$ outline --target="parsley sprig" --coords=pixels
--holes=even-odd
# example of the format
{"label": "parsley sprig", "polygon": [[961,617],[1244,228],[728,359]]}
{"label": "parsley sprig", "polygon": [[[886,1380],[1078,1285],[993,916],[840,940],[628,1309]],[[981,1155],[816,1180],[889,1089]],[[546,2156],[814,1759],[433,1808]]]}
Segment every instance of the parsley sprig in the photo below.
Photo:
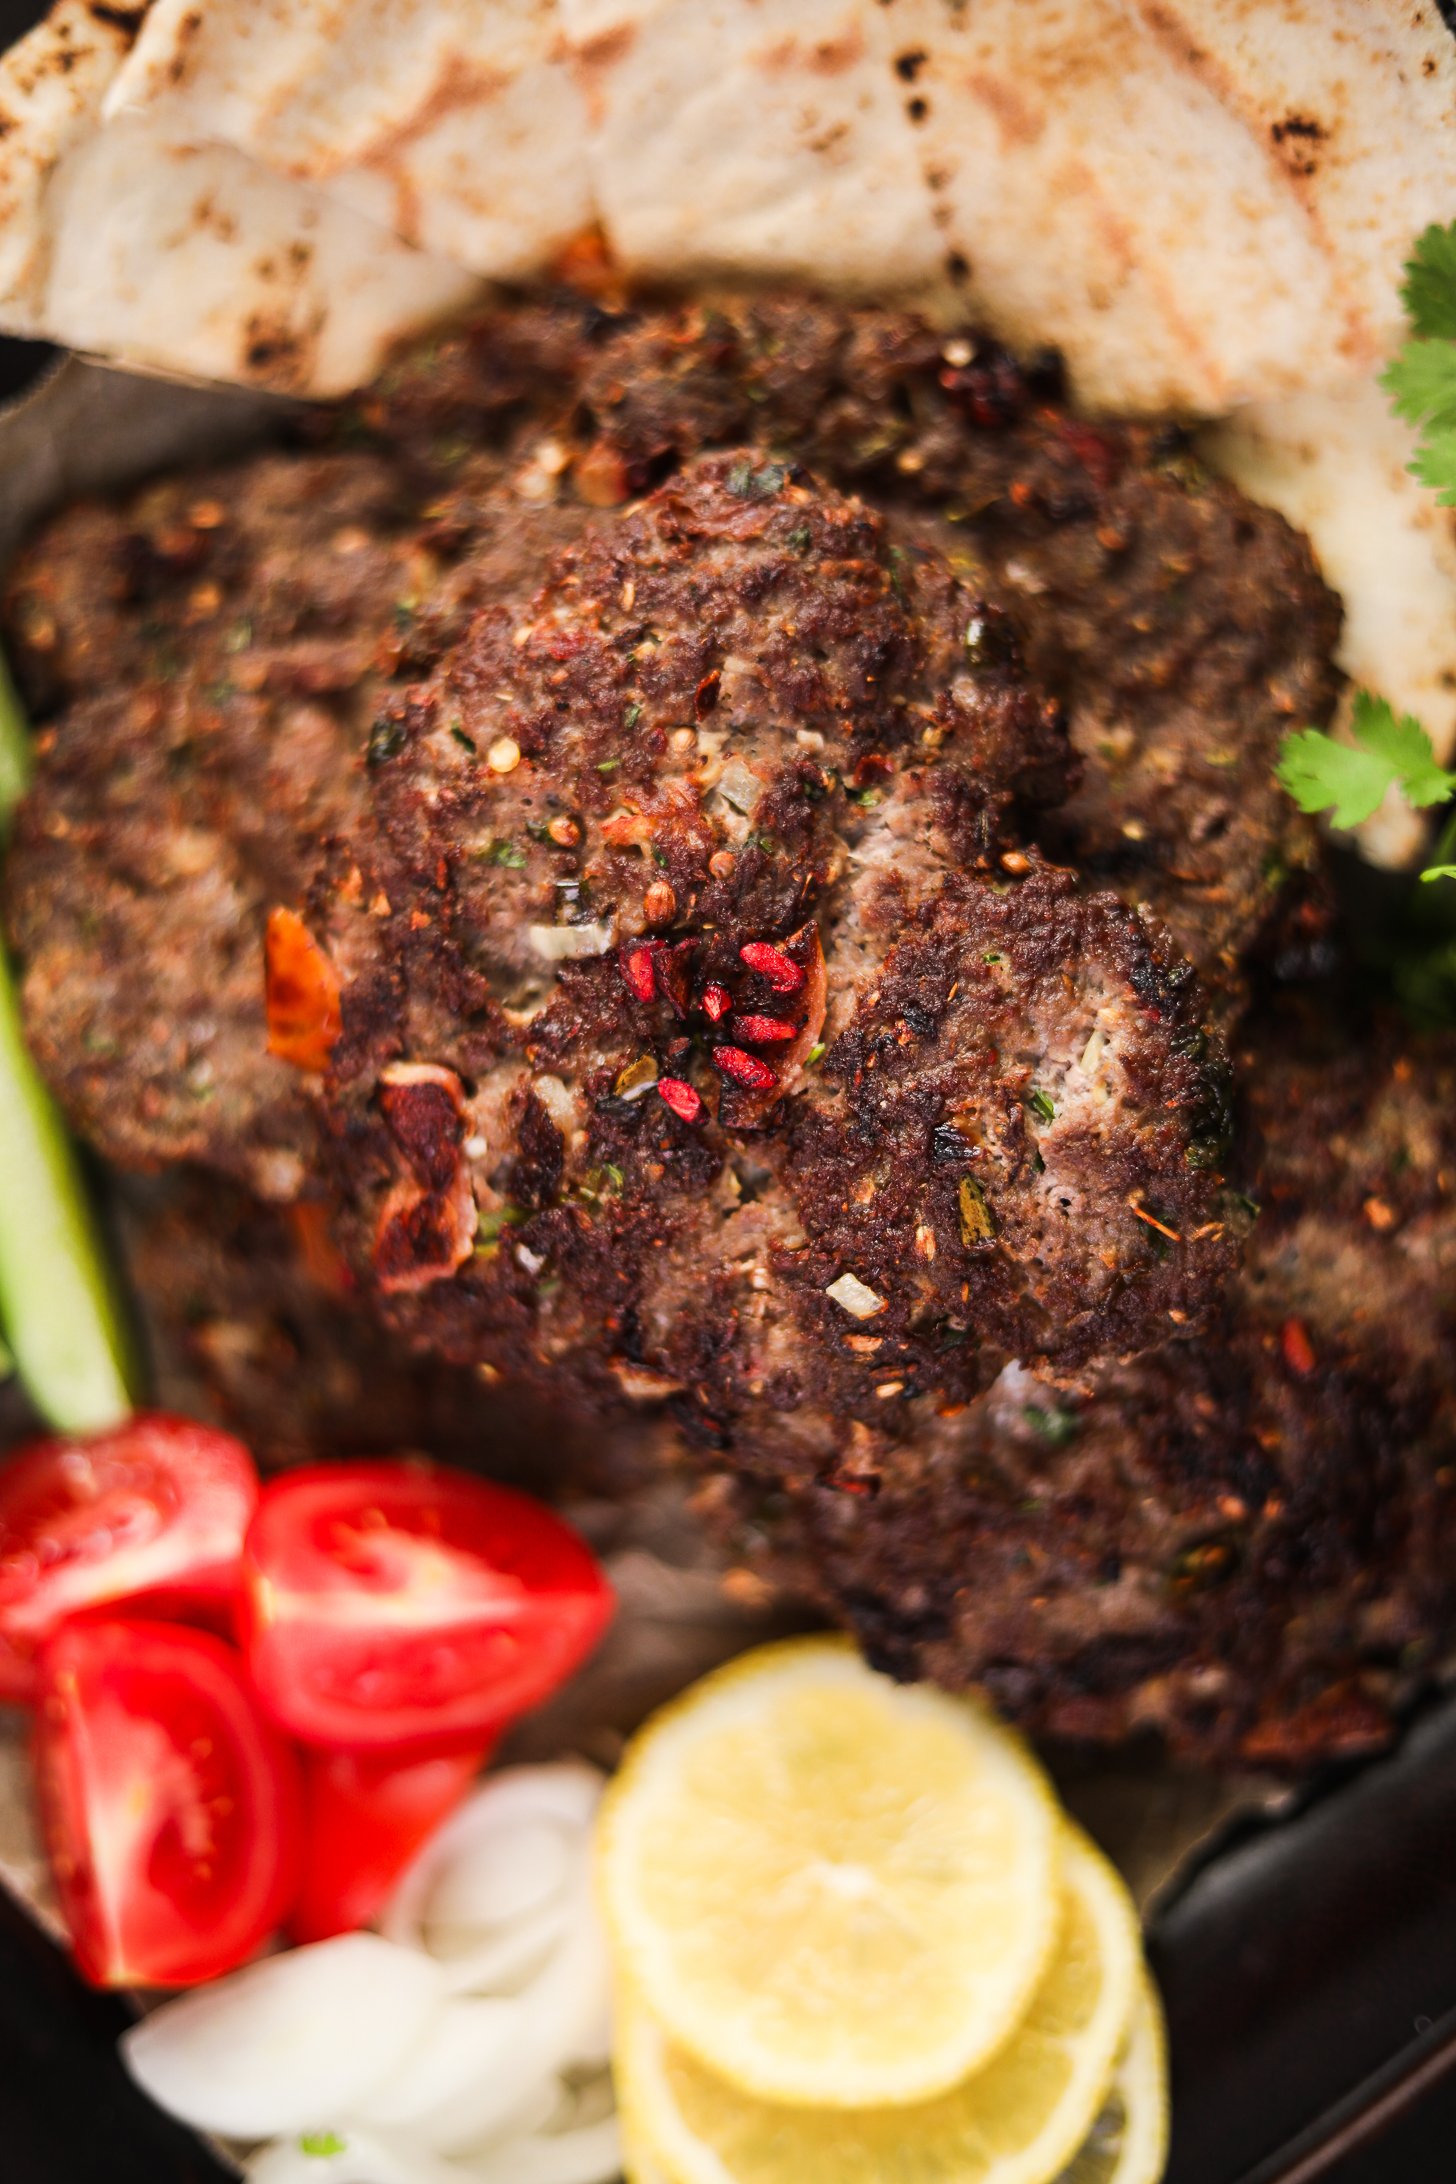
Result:
{"label": "parsley sprig", "polygon": [[[1416,810],[1443,804],[1456,797],[1456,774],[1439,766],[1429,734],[1411,714],[1397,715],[1386,700],[1360,689],[1353,699],[1349,741],[1339,741],[1311,727],[1284,738],[1276,774],[1281,784],[1307,814],[1328,811],[1335,827],[1352,828],[1370,817],[1393,788]],[[1380,379],[1396,412],[1422,435],[1409,469],[1420,483],[1436,490],[1440,505],[1456,507],[1456,223],[1431,226],[1418,238],[1406,266],[1401,295],[1411,333]],[[1456,878],[1456,864],[1440,860],[1423,870],[1422,879]],[[1456,850],[1456,836],[1448,826],[1437,854],[1443,859]]]}
{"label": "parsley sprig", "polygon": [[1313,728],[1292,733],[1284,739],[1278,771],[1280,783],[1306,813],[1329,810],[1335,827],[1353,828],[1371,816],[1393,786],[1417,810],[1443,803],[1456,791],[1456,775],[1437,765],[1430,737],[1413,715],[1396,716],[1389,702],[1362,689],[1355,694],[1350,724],[1351,742],[1340,742]]}

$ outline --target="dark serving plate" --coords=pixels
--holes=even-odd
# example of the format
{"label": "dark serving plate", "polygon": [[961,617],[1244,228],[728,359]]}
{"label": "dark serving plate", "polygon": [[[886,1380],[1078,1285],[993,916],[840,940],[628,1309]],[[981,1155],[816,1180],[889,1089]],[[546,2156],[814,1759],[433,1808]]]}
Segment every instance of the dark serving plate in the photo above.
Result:
{"label": "dark serving plate", "polygon": [[[1456,2171],[1456,1697],[1428,1704],[1390,1756],[1314,1784],[1292,1817],[1249,1825],[1218,1847],[1152,1923],[1149,1948],[1168,2011],[1174,2130],[1167,2184],[1441,2184]],[[90,1993],[28,1915],[0,1889],[0,2178],[7,2184],[224,2184],[228,2174],[198,2140],[158,2112],[125,2077],[115,2047],[128,2013],[119,1999]],[[49,368],[55,353],[44,344],[0,339],[0,403],[21,392]],[[0,0],[0,50],[45,13],[44,0]],[[1437,0],[1443,17],[1456,29],[1456,0]]]}
{"label": "dark serving plate", "polygon": [[[1456,1698],[1429,1707],[1391,1756],[1317,1786],[1295,1817],[1253,1826],[1218,1850],[1152,1924],[1150,1952],[1169,2015],[1174,2135],[1167,2184],[1438,2184],[1456,2164]],[[114,2046],[128,2014],[120,2000],[88,1992],[28,1915],[0,1891],[0,2175],[7,2184],[223,2184],[226,2173],[196,2139],[161,2115],[127,2080]]]}

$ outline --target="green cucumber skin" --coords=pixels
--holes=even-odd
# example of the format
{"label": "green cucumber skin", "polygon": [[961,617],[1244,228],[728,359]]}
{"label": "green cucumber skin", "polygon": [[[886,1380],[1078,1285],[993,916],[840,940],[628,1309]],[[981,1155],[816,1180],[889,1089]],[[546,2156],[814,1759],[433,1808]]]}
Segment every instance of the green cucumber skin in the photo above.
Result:
{"label": "green cucumber skin", "polygon": [[0,655],[0,836],[6,831],[13,811],[29,782],[32,762],[28,727],[6,663]]}
{"label": "green cucumber skin", "polygon": [[0,1324],[27,1392],[48,1421],[64,1432],[86,1432],[117,1424],[132,1408],[123,1325],[97,1241],[77,1161],[64,1126],[25,1046],[14,987],[7,968],[0,964]]}
{"label": "green cucumber skin", "polygon": [[[25,1044],[17,996],[8,966],[0,950],[0,1326],[17,1371],[37,1408],[50,1423],[65,1432],[86,1432],[114,1425],[130,1413],[128,1347],[73,1147]],[[5,664],[0,656],[0,835],[30,778],[30,751],[27,725]]]}

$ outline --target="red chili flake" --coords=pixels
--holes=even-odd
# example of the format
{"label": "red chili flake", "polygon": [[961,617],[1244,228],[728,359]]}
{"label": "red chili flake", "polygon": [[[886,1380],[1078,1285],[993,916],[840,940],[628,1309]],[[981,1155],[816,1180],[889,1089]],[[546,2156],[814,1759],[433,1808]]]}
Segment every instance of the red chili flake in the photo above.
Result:
{"label": "red chili flake", "polygon": [[775,1018],[761,1015],[744,1015],[735,1018],[734,1031],[738,1038],[751,1044],[764,1044],[791,1040],[797,1036],[797,1029],[794,1025]]}
{"label": "red chili flake", "polygon": [[702,678],[696,688],[694,702],[696,717],[705,718],[717,705],[721,681],[721,670],[713,670]]}
{"label": "red chili flake", "polygon": [[725,1044],[712,1049],[711,1060],[723,1074],[744,1087],[754,1090],[769,1089],[778,1083],[777,1073],[761,1060],[736,1046]]}
{"label": "red chili flake", "polygon": [[702,1110],[702,1100],[695,1088],[681,1078],[659,1077],[656,1090],[674,1114],[687,1123],[697,1122]]}
{"label": "red chili flake", "polygon": [[656,991],[656,979],[652,949],[647,945],[622,950],[619,957],[620,970],[625,983],[638,1001],[648,1003],[654,998]]}
{"label": "red chili flake", "polygon": [[720,1022],[732,1009],[732,998],[727,989],[717,982],[711,982],[705,987],[702,997],[702,1007],[709,1019],[715,1023]]}
{"label": "red chili flake", "polygon": [[1317,1360],[1308,1332],[1300,1319],[1291,1317],[1284,1322],[1281,1333],[1281,1348],[1286,1363],[1293,1372],[1305,1377],[1315,1370]]}
{"label": "red chili flake", "polygon": [[750,969],[765,977],[778,993],[796,992],[805,982],[806,972],[780,948],[764,942],[750,942],[739,949],[740,958]]}

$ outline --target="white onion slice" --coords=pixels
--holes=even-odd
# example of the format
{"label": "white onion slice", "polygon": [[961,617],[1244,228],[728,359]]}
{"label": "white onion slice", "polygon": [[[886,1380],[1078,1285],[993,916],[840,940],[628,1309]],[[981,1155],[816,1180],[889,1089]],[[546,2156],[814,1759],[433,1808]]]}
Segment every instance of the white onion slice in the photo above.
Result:
{"label": "white onion slice", "polygon": [[513,1769],[491,1776],[430,1840],[399,1882],[381,1921],[384,1934],[398,1944],[432,1954],[438,1960],[451,1993],[508,1992],[541,1965],[563,1934],[573,1838],[584,1843],[603,1787],[599,1773],[583,1764],[569,1763]]}
{"label": "white onion slice", "polygon": [[121,2050],[130,2073],[159,2106],[196,2128],[249,2140],[306,2130],[352,2112],[370,2089],[394,2071],[444,2009],[444,1980],[432,1959],[367,1933],[356,1933],[278,1954],[166,2003],[123,2035]]}
{"label": "white onion slice", "polygon": [[575,1836],[581,1831],[544,1816],[526,1814],[511,1827],[509,1842],[500,1844],[498,1855],[460,1855],[446,1861],[429,1896],[424,1915],[429,1928],[468,1931],[507,1925],[560,1901],[570,1880]]}
{"label": "white onion slice", "polygon": [[490,2154],[471,2160],[467,2172],[472,2184],[609,2184],[622,2173],[621,2131],[616,2115],[597,2122],[553,2134],[540,2134],[510,2142]]}
{"label": "white onion slice", "polygon": [[275,2142],[254,2155],[245,2166],[245,2184],[474,2184],[469,2172],[440,2162],[423,2149],[390,2144],[371,2133],[349,2129],[332,2133],[342,2143],[339,2153],[307,2152],[296,2135]]}
{"label": "white onion slice", "polygon": [[534,2066],[549,2076],[576,2067],[595,2068],[609,2061],[611,2048],[611,1983],[608,1947],[593,1893],[589,1843],[585,1843],[570,1895],[562,1938],[537,1975],[519,1993],[532,2036]]}
{"label": "white onion slice", "polygon": [[519,2000],[500,1997],[463,1997],[450,2000],[386,2083],[360,2103],[357,2113],[363,2123],[411,2138],[432,2151],[450,2151],[510,2133],[528,2133],[549,2119],[554,2105],[552,2089],[543,2077],[536,2060],[539,2045],[529,2014]]}

